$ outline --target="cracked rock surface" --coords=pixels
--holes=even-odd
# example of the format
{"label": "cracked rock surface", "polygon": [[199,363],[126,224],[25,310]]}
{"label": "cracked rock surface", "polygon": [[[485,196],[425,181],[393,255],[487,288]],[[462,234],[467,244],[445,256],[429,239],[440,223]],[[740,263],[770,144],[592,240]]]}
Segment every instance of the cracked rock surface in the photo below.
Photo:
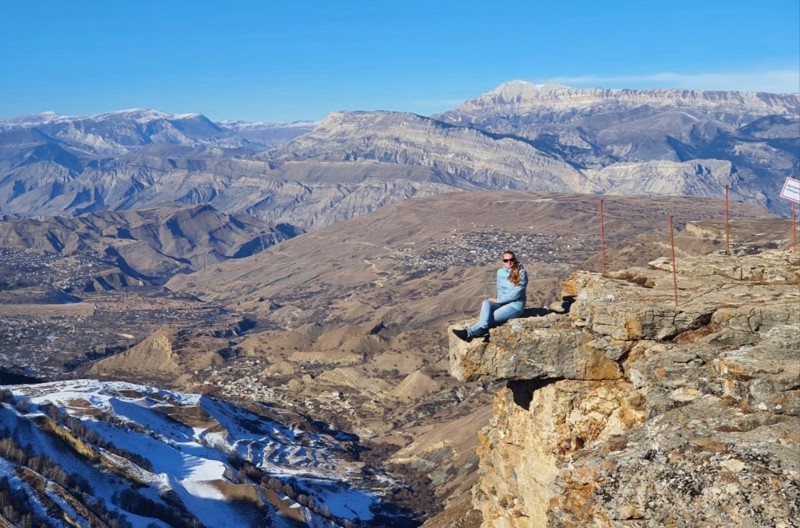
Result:
{"label": "cracked rock surface", "polygon": [[489,340],[466,343],[452,337],[450,345],[451,374],[463,381],[506,381],[508,385],[495,396],[492,423],[481,432],[479,481],[474,490],[474,506],[482,512],[484,527],[696,527],[701,526],[800,527],[800,270],[800,254],[781,250],[741,256],[712,255],[678,259],[674,277],[670,258],[653,261],[648,266],[605,275],[578,271],[564,283],[564,297],[572,302],[569,309],[516,319],[492,330]]}

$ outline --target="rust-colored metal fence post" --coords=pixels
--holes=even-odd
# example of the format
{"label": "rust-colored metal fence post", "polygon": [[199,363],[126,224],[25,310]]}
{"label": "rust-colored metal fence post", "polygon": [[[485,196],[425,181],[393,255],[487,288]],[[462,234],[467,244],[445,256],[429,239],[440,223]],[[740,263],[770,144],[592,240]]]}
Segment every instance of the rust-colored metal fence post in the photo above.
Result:
{"label": "rust-colored metal fence post", "polygon": [[602,198],[600,201],[600,231],[601,253],[601,265],[602,275],[605,276],[606,274],[606,258],[605,254],[604,231],[604,201]]}
{"label": "rust-colored metal fence post", "polygon": [[731,255],[730,242],[729,213],[729,187],[727,184],[725,187],[725,221],[726,243],[726,253],[729,257]]}
{"label": "rust-colored metal fence post", "polygon": [[669,225],[671,245],[672,257],[672,270],[673,276],[674,294],[675,306],[678,307],[678,294],[677,281],[676,270],[675,247],[674,239],[673,222],[673,217],[671,214],[669,217]]}
{"label": "rust-colored metal fence post", "polygon": [[796,216],[796,205],[793,201],[792,206],[792,234],[793,248],[793,252],[797,252],[797,239]]}

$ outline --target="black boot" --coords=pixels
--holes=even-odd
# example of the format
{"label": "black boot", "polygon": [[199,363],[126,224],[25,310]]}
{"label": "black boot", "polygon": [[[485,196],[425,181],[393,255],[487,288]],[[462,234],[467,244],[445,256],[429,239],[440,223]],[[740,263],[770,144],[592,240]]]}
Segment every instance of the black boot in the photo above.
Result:
{"label": "black boot", "polygon": [[453,328],[452,333],[460,339],[466,342],[470,342],[473,338],[473,337],[469,335],[466,329],[454,329]]}

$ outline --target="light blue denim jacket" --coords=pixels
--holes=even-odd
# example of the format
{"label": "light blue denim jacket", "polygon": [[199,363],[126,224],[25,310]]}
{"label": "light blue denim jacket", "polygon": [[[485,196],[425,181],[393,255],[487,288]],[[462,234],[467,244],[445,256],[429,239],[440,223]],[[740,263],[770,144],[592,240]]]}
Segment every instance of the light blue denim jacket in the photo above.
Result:
{"label": "light blue denim jacket", "polygon": [[526,289],[528,281],[527,273],[522,264],[519,264],[520,272],[520,283],[516,286],[508,280],[511,268],[500,268],[497,272],[497,304],[508,304],[513,303],[514,308],[516,308],[521,312],[524,308],[526,300]]}

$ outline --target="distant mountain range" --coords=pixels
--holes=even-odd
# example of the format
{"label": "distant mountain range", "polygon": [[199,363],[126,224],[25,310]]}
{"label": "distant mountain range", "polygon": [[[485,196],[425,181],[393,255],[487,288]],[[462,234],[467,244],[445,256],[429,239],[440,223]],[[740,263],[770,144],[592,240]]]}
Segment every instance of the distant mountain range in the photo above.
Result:
{"label": "distant mountain range", "polygon": [[781,94],[679,90],[621,90],[581,89],[512,81],[442,114],[428,117],[398,112],[338,112],[319,123],[262,124],[237,122],[214,123],[201,114],[173,115],[151,110],[130,110],[84,117],[64,117],[49,113],[0,121],[0,214],[18,216],[73,215],[106,210],[126,210],[168,203],[209,203],[225,213],[246,213],[267,221],[291,224],[305,230],[328,225],[407,198],[456,191],[503,189],[611,194],[723,196],[726,184],[733,199],[760,205],[777,214],[786,216],[790,204],[778,197],[785,178],[800,173],[800,94]]}
{"label": "distant mountain range", "polygon": [[[267,147],[287,141],[313,127],[314,122],[275,123],[228,121],[215,123],[199,113],[175,115],[151,109],[131,109],[88,116],[62,116],[54,112],[20,116],[0,122],[0,130],[3,145],[12,145],[16,142],[38,142],[44,139],[87,154],[119,155],[140,147],[151,145],[213,146],[224,148],[250,147],[255,149]],[[23,131],[33,131],[33,136]]]}

